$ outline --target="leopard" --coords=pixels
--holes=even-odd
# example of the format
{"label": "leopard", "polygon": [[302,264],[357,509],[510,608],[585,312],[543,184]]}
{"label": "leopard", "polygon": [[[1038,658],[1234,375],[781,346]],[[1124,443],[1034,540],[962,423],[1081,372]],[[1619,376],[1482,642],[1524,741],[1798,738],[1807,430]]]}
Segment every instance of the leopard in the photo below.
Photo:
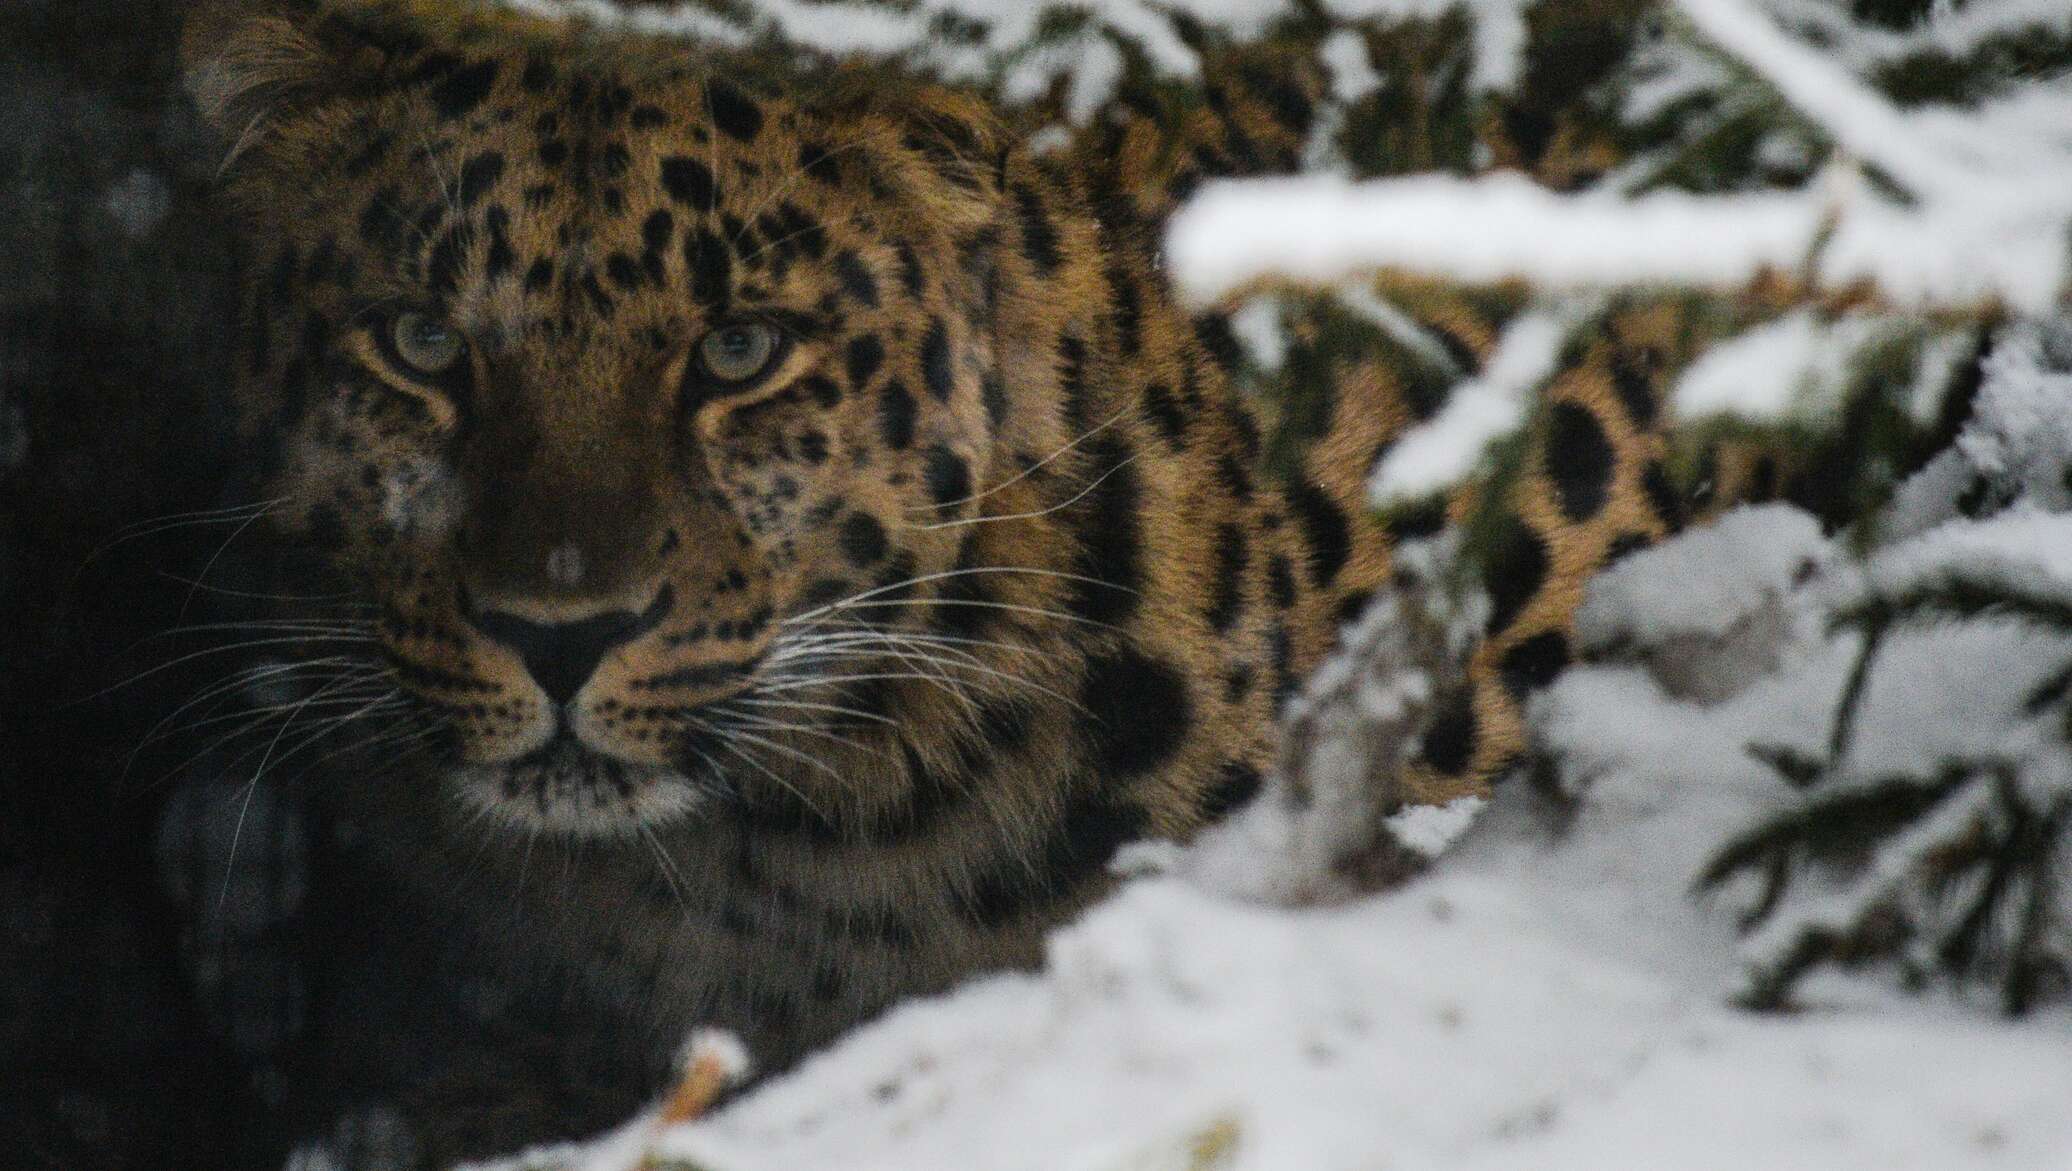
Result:
{"label": "leopard", "polygon": [[[693,1026],[731,1030],[762,1069],[782,1069],[897,1002],[1042,960],[1045,937],[1112,889],[1118,852],[1139,839],[1189,840],[1258,799],[1277,760],[1280,711],[1371,598],[1391,585],[1402,545],[1490,511],[1474,490],[1387,516],[1367,500],[1370,469],[1444,398],[1385,354],[1324,355],[1325,396],[1291,422],[1242,386],[1227,313],[1183,303],[1164,268],[1161,226],[1205,178],[1297,169],[1323,79],[1246,60],[1210,70],[1213,99],[1173,126],[1110,121],[1063,150],[1042,151],[982,94],[876,63],[705,45],[637,29],[454,0],[272,0],[198,5],[182,41],[184,83],[225,146],[219,188],[248,255],[229,393],[249,520],[349,601],[279,627],[345,696],[364,747],[330,764],[320,786],[430,924],[519,978],[582,1000],[615,1021],[623,1063],[660,1078]],[[1498,519],[1485,525],[1487,611],[1460,685],[1443,698],[1390,801],[1408,805],[1482,794],[1520,755],[1523,703],[1570,661],[1569,622],[1591,572],[1685,522],[1663,472],[1662,392],[1687,337],[1676,313],[1646,301],[1612,312],[1563,356]],[[1489,313],[1409,284],[1400,302],[1472,370],[1496,345]]]}

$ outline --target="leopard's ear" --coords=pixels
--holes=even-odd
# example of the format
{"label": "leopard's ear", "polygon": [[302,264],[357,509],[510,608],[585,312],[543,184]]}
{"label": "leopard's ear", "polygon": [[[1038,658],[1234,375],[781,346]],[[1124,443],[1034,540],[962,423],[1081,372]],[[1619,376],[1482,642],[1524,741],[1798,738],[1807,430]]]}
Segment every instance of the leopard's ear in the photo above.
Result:
{"label": "leopard's ear", "polygon": [[820,115],[847,136],[876,133],[882,148],[864,155],[866,161],[882,168],[877,178],[927,205],[932,221],[958,232],[974,229],[998,218],[1005,209],[1006,178],[1015,149],[1012,138],[991,108],[969,93],[949,87],[915,82],[868,65],[852,65],[834,75],[817,105]]}
{"label": "leopard's ear", "polygon": [[229,145],[226,163],[263,142],[281,122],[379,75],[388,55],[377,41],[347,34],[350,27],[324,14],[311,0],[201,0],[190,9],[182,32],[180,59],[184,84],[205,119]]}

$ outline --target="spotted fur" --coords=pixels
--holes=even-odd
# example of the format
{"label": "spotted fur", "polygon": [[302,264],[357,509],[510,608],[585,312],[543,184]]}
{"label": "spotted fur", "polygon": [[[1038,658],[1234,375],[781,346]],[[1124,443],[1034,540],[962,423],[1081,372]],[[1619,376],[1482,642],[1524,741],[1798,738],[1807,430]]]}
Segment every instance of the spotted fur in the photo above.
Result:
{"label": "spotted fur", "polygon": [[[1463,693],[1444,702],[1404,800],[1481,792],[1520,748],[1519,703],[1569,661],[1568,620],[1588,572],[1679,524],[1653,404],[1681,345],[1676,315],[1645,303],[1610,314],[1552,385],[1512,500],[1493,510],[1467,495],[1426,516],[1376,517],[1363,501],[1367,471],[1395,438],[1439,407],[1445,389],[1389,355],[1297,339],[1315,392],[1275,419],[1238,391],[1228,322],[1177,307],[1157,262],[1160,220],[1205,175],[1292,169],[1309,130],[1319,77],[1236,58],[1210,71],[1214,101],[1178,127],[1107,126],[1055,157],[1031,156],[979,101],[860,65],[795,76],[770,61],[449,4],[330,0],[198,18],[189,38],[190,85],[237,149],[226,179],[253,253],[238,387],[254,493],[283,537],[322,556],[376,612],[378,657],[436,746],[384,769],[356,765],[342,797],[379,847],[482,946],[511,945],[513,964],[585,987],[636,1026],[638,1060],[659,1061],[692,1022],[737,1028],[766,1062],[783,1063],[886,1004],[986,968],[1034,962],[1043,933],[1108,888],[1115,851],[1139,837],[1185,837],[1250,801],[1275,758],[1277,708],[1389,574],[1396,540],[1485,513],[1492,616]],[[697,346],[717,324],[767,322],[788,340],[767,377],[725,386],[695,372]],[[1401,302],[1471,370],[1489,353],[1500,313],[1408,288]],[[467,358],[448,376],[413,375],[385,332],[403,310],[449,320],[467,340]],[[555,657],[585,638],[602,648],[593,674],[555,682]]]}

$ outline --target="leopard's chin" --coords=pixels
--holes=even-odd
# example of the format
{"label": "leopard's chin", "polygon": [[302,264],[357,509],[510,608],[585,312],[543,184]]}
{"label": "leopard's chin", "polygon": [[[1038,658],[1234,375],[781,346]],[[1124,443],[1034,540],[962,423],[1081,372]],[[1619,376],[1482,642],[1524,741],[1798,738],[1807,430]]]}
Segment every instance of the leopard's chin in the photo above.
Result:
{"label": "leopard's chin", "polygon": [[625,761],[601,754],[564,735],[508,763],[458,765],[447,775],[463,804],[491,820],[522,831],[580,837],[621,837],[683,818],[708,799],[693,779],[684,772],[663,766]]}

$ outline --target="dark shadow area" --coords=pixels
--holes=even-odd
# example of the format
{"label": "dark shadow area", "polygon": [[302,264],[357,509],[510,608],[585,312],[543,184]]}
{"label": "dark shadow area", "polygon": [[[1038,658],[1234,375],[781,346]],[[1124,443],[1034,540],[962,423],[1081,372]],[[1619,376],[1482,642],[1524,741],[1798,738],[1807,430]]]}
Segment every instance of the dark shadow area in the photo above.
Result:
{"label": "dark shadow area", "polygon": [[183,927],[154,873],[153,837],[179,744],[137,751],[147,730],[194,675],[180,667],[107,691],[152,662],[151,635],[176,622],[192,591],[174,577],[195,571],[206,528],[163,528],[159,519],[215,506],[223,457],[210,389],[231,314],[232,247],[206,206],[207,143],[173,87],[177,4],[134,0],[18,0],[0,8],[0,172],[8,183],[0,229],[0,1001],[0,1165],[75,1169],[232,1166],[245,1136],[235,1124],[258,1092],[205,1019],[180,961]]}

